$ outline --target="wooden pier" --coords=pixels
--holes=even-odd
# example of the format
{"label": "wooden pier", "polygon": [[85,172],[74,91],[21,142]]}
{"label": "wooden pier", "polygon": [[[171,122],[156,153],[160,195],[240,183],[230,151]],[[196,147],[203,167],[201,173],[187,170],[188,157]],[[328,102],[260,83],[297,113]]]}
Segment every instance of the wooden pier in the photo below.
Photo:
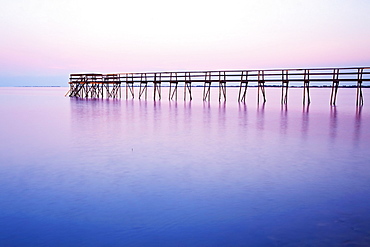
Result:
{"label": "wooden pier", "polygon": [[303,104],[310,104],[310,87],[315,86],[331,86],[330,104],[335,106],[339,86],[344,83],[348,86],[356,87],[356,105],[360,106],[364,103],[362,90],[363,82],[370,82],[370,67],[353,67],[351,68],[329,68],[295,69],[253,70],[202,71],[156,72],[103,74],[92,73],[70,74],[69,82],[70,88],[66,95],[71,97],[92,98],[121,98],[121,92],[124,84],[126,98],[135,98],[135,86],[139,88],[138,97],[147,99],[148,85],[154,87],[154,92],[153,96],[154,100],[160,100],[162,96],[161,88],[163,83],[169,87],[169,100],[177,100],[179,86],[183,87],[184,100],[188,99],[192,101],[192,89],[193,85],[203,85],[203,101],[209,101],[211,96],[211,87],[216,85],[219,89],[219,101],[226,101],[227,91],[227,86],[239,86],[238,102],[245,102],[247,95],[247,89],[252,86],[258,87],[257,94],[257,100],[259,104],[260,100],[266,102],[265,86],[276,86],[281,87],[281,104],[288,104],[288,88],[294,86],[303,88]]}

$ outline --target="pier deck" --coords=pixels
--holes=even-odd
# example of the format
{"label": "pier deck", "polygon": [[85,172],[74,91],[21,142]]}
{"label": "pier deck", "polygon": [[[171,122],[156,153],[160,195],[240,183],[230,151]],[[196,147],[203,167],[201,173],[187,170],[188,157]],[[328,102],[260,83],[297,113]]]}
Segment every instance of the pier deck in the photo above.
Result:
{"label": "pier deck", "polygon": [[71,97],[100,98],[106,97],[111,98],[121,98],[121,89],[124,84],[126,91],[126,99],[130,97],[135,98],[134,86],[139,87],[138,98],[147,97],[147,91],[148,85],[154,87],[154,100],[162,99],[161,89],[162,85],[169,86],[169,93],[168,98],[171,100],[177,100],[177,95],[178,87],[182,85],[184,99],[192,100],[192,92],[191,90],[194,85],[198,86],[203,85],[203,101],[210,100],[211,87],[216,85],[219,89],[219,101],[226,100],[227,92],[227,86],[239,86],[238,102],[245,102],[247,94],[248,87],[254,86],[258,87],[258,96],[256,100],[266,102],[265,86],[277,86],[281,87],[281,104],[287,104],[288,100],[288,88],[294,86],[299,86],[303,87],[303,104],[308,104],[311,102],[310,95],[310,86],[331,86],[330,104],[335,106],[338,90],[341,85],[356,87],[356,105],[363,105],[363,97],[362,88],[366,82],[370,82],[370,67],[353,67],[351,68],[324,68],[302,69],[282,69],[260,70],[236,70],[214,71],[194,71],[160,72],[122,73],[107,74],[89,73],[70,74],[69,82],[70,88],[66,95]]}

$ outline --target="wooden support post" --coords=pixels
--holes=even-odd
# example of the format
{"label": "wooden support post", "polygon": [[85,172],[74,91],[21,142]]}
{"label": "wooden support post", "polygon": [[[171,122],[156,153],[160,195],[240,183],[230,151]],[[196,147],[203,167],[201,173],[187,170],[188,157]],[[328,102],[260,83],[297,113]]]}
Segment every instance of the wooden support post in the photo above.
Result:
{"label": "wooden support post", "polygon": [[190,100],[192,100],[191,87],[191,77],[190,72],[185,72],[184,78],[185,82],[184,89],[184,102],[186,99],[186,91],[188,90],[190,98]]}
{"label": "wooden support post", "polygon": [[212,81],[212,77],[211,72],[205,72],[205,78],[203,92],[203,101],[206,101],[208,96],[208,102],[210,99],[210,90]]}
{"label": "wooden support post", "polygon": [[119,96],[120,99],[121,97],[121,93],[122,95],[121,88],[122,83],[120,81],[118,85],[117,84],[118,88],[118,93],[117,98]]}
{"label": "wooden support post", "polygon": [[99,93],[99,85],[101,84],[95,83],[97,84],[93,84],[94,89],[93,87],[94,98],[99,98],[100,94]]}
{"label": "wooden support post", "polygon": [[129,74],[124,74],[126,75],[122,78],[123,80],[124,82],[125,80],[126,85],[125,83],[126,95],[126,99],[128,99],[128,93],[130,92],[132,99],[134,99],[134,75],[131,73],[127,73]]}
{"label": "wooden support post", "polygon": [[103,83],[103,85],[105,89],[106,94],[106,98],[110,98],[111,97],[109,85],[108,83]]}
{"label": "wooden support post", "polygon": [[239,102],[241,101],[245,102],[247,89],[248,85],[248,71],[242,71],[241,75],[241,79],[240,83],[239,92],[238,100]]}
{"label": "wooden support post", "polygon": [[70,90],[67,92],[66,96],[68,94],[69,97],[77,97],[73,94],[75,94],[75,84],[74,83],[72,84],[71,82],[70,86]]}
{"label": "wooden support post", "polygon": [[[176,97],[176,101],[177,99],[177,93],[178,81],[178,77],[177,72],[170,72],[170,80],[169,84],[170,82],[169,96],[169,100],[172,100],[175,95]],[[172,84],[174,84],[174,89],[172,92]]]}
{"label": "wooden support post", "polygon": [[224,101],[226,101],[226,78],[225,71],[219,71],[219,100],[220,102],[223,95]]}
{"label": "wooden support post", "polygon": [[99,96],[97,96],[98,92],[98,89],[99,83],[102,83],[102,75],[98,74],[87,74],[86,76],[85,74],[85,79],[83,83],[82,84],[81,92],[82,92],[85,98],[90,98],[88,97],[95,98]]}
{"label": "wooden support post", "polygon": [[259,70],[258,73],[258,93],[257,102],[259,105],[259,100],[260,90],[263,97],[264,103],[266,102],[265,92],[265,88],[264,86],[265,82],[264,77],[264,72],[263,70]]}
{"label": "wooden support post", "polygon": [[98,98],[99,98],[99,84],[100,86],[103,82],[105,76],[101,74],[96,76],[95,75],[94,82],[92,84],[92,94],[95,95],[91,97]]}
{"label": "wooden support post", "polygon": [[336,100],[337,94],[339,83],[339,69],[334,69],[333,72],[333,78],[331,94],[330,105],[334,105],[336,104]]}
{"label": "wooden support post", "polygon": [[100,86],[99,88],[100,83],[99,85],[98,83],[94,85],[94,96],[95,98],[99,98],[100,96]]}
{"label": "wooden support post", "polygon": [[282,70],[282,89],[281,100],[281,104],[287,104],[288,96],[289,79],[289,77],[288,70]]}
{"label": "wooden support post", "polygon": [[70,94],[72,89],[72,85],[70,82],[69,84],[69,89],[65,95],[66,98],[67,94],[70,98],[71,96]]}
{"label": "wooden support post", "polygon": [[93,98],[93,86],[94,82],[90,82],[87,84],[86,91],[86,98]]}
{"label": "wooden support post", "polygon": [[87,88],[88,82],[86,82],[80,86],[82,86],[81,95],[81,97],[85,97],[86,95]]}
{"label": "wooden support post", "polygon": [[98,90],[99,84],[97,83],[92,83],[91,86],[91,90],[90,88],[91,92],[91,98],[97,98],[99,97]]}
{"label": "wooden support post", "polygon": [[87,81],[84,85],[84,95],[85,93],[84,97],[87,98],[88,98],[89,94],[89,88],[91,77],[90,80]]}
{"label": "wooden support post", "polygon": [[97,98],[97,86],[96,88],[97,84],[96,83],[92,83],[90,88],[91,98]]}
{"label": "wooden support post", "polygon": [[114,84],[114,98],[121,98],[121,84],[122,83],[118,82]]}
{"label": "wooden support post", "polygon": [[114,98],[118,98],[120,96],[121,82],[120,76],[117,74],[107,74],[109,75],[105,75],[104,81],[107,86],[107,89],[108,97]]}
{"label": "wooden support post", "polygon": [[111,97],[110,86],[108,83],[105,83],[103,84],[105,89],[106,94],[106,98],[110,98]]}
{"label": "wooden support post", "polygon": [[99,87],[99,97],[104,98],[104,91],[103,84],[100,84]]}
{"label": "wooden support post", "polygon": [[83,98],[84,94],[84,84],[80,84],[78,87],[80,88],[77,90],[77,97]]}
{"label": "wooden support post", "polygon": [[161,80],[162,74],[160,73],[154,73],[154,78],[153,82],[154,86],[154,100],[156,100],[156,95],[158,94],[159,101],[161,98]]}
{"label": "wooden support post", "polygon": [[80,89],[80,84],[75,83],[73,89],[73,90],[70,95],[70,97],[79,97],[78,91],[82,89]]}
{"label": "wooden support post", "polygon": [[111,97],[111,94],[109,86],[109,77],[107,76],[105,76],[103,80],[102,84],[104,87],[106,91],[106,97],[109,98]]}
{"label": "wooden support post", "polygon": [[115,98],[115,94],[116,92],[115,87],[115,83],[114,82],[110,82],[108,85],[110,90],[110,98]]}
{"label": "wooden support post", "polygon": [[73,96],[75,87],[74,83],[71,83],[70,81],[70,87],[69,91],[64,95],[67,96],[68,94],[68,97],[74,97],[74,94]]}
{"label": "wooden support post", "polygon": [[103,81],[103,83],[106,93],[106,97],[108,98],[112,97],[112,92],[111,94],[110,87],[109,78],[110,77],[106,76]]}
{"label": "wooden support post", "polygon": [[90,97],[93,98],[98,98],[97,92],[98,94],[97,88],[99,84],[95,83],[91,83],[90,86]]}
{"label": "wooden support post", "polygon": [[98,98],[102,97],[103,99],[103,89],[102,84],[96,84],[96,97]]}
{"label": "wooden support post", "polygon": [[86,76],[84,75],[71,75],[70,78],[70,86],[69,97],[82,97],[83,90],[83,86],[86,80]]}
{"label": "wooden support post", "polygon": [[83,84],[79,84],[76,89],[77,89],[76,92],[77,93],[76,96],[79,97],[83,98],[84,92],[84,82]]}
{"label": "wooden support post", "polygon": [[310,96],[309,92],[310,80],[310,71],[307,69],[305,69],[304,72],[304,76],[303,99],[303,105],[305,105],[306,99],[306,92],[307,94],[307,104],[310,104]]}
{"label": "wooden support post", "polygon": [[145,73],[141,73],[140,80],[139,97],[140,100],[142,95],[145,91],[145,101],[147,98],[147,87],[148,83],[147,74]]}
{"label": "wooden support post", "polygon": [[83,93],[83,85],[85,84],[79,83],[75,83],[74,89],[72,95],[71,93],[71,97],[82,97]]}
{"label": "wooden support post", "polygon": [[357,82],[356,99],[356,106],[361,106],[363,105],[363,101],[362,86],[363,72],[363,68],[359,68],[358,70],[357,77]]}
{"label": "wooden support post", "polygon": [[112,87],[113,86],[112,90],[113,98],[118,98],[119,93],[120,83],[119,76],[116,74],[114,74],[113,77],[113,83]]}

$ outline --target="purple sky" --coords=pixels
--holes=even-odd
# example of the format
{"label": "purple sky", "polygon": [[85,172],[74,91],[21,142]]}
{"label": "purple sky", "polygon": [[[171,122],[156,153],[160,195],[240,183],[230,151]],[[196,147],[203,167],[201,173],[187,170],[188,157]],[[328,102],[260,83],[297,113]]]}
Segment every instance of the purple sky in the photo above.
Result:
{"label": "purple sky", "polygon": [[302,1],[298,0],[271,0],[259,1],[231,0],[227,1],[203,0],[172,1],[168,0],[134,0],[118,1],[64,0],[58,1],[36,0],[1,0],[0,21],[0,76],[66,76],[70,73],[91,71],[98,72],[125,72],[189,70],[288,68],[354,66],[370,66],[370,0],[329,0],[325,1],[317,0]]}

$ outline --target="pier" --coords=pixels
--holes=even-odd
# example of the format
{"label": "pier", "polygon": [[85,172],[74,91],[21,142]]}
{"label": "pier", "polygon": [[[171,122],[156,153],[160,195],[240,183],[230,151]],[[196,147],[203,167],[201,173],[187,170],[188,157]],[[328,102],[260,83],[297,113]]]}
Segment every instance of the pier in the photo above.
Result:
{"label": "pier", "polygon": [[[69,81],[70,88],[66,95],[70,97],[89,98],[122,98],[122,88],[125,88],[125,95],[126,99],[131,98],[147,99],[148,95],[147,90],[149,85],[154,87],[153,99],[158,100],[162,99],[162,86],[169,86],[168,100],[177,100],[179,88],[183,87],[183,100],[192,100],[192,88],[195,86],[203,86],[203,101],[209,101],[211,96],[211,87],[215,86],[219,88],[218,93],[218,97],[219,101],[225,101],[227,96],[227,87],[232,86],[239,87],[238,102],[245,102],[247,95],[248,87],[258,87],[257,94],[257,103],[266,102],[266,94],[265,87],[272,86],[281,87],[281,104],[288,104],[288,92],[290,87],[303,87],[302,98],[303,104],[310,104],[310,87],[319,86],[331,86],[330,105],[335,105],[339,87],[345,85],[345,86],[356,87],[356,105],[361,106],[364,102],[362,90],[363,86],[370,86],[362,84],[370,81],[370,67],[353,67],[349,68],[322,68],[300,69],[244,70],[205,71],[150,72],[132,73],[116,73],[110,74],[86,73],[70,74]],[[135,88],[139,89],[135,95]]]}

